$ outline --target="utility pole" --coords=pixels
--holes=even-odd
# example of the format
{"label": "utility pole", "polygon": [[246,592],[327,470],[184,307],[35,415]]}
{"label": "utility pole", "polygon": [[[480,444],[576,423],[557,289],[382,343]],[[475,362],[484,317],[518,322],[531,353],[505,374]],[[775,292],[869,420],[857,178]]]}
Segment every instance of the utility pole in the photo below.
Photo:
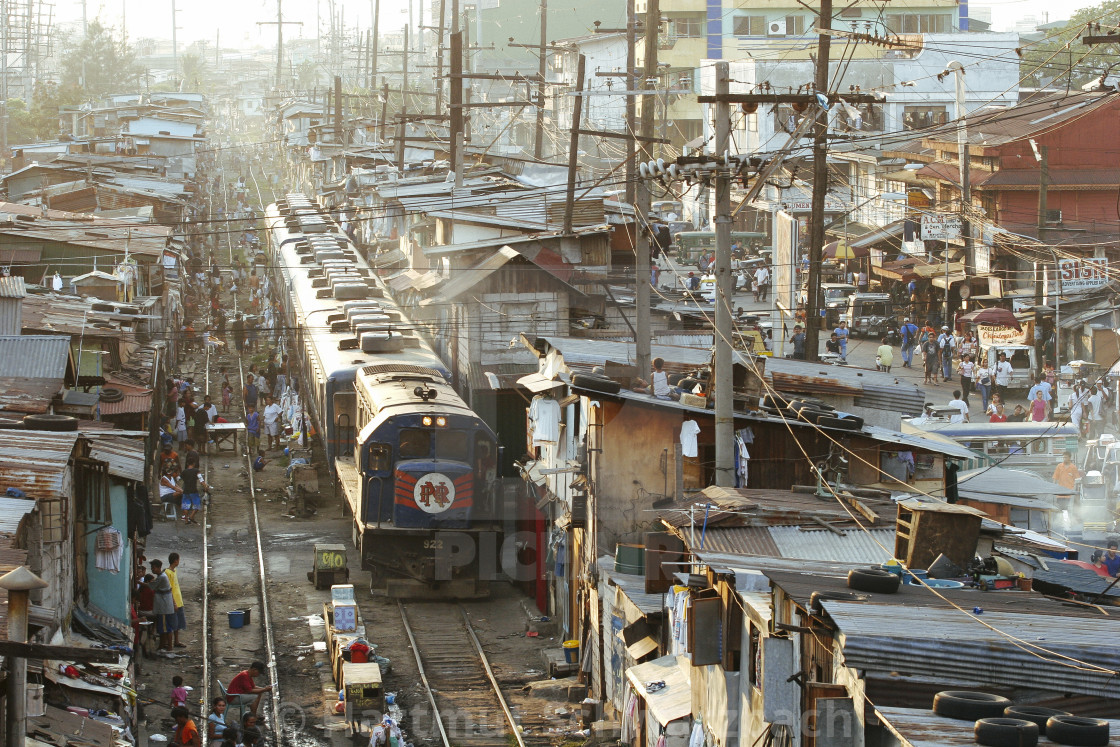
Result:
{"label": "utility pole", "polygon": [[540,0],[540,37],[538,50],[539,62],[538,72],[540,79],[538,83],[537,107],[535,127],[534,156],[539,162],[543,157],[544,117],[545,93],[545,78],[547,71],[547,0]]}
{"label": "utility pole", "polygon": [[[1036,156],[1040,169],[1040,181],[1038,203],[1037,228],[1039,242],[1044,242],[1043,235],[1047,226],[1046,215],[1048,211],[1048,188],[1050,180],[1048,166],[1048,146],[1038,145],[1036,149]],[[1041,306],[1044,302],[1044,295],[1043,291],[1045,271],[1041,269],[1043,263],[1036,263],[1035,304]],[[1055,254],[1055,273],[1060,276],[1060,271]]]}
{"label": "utility pole", "polygon": [[567,188],[563,229],[563,233],[566,237],[573,233],[573,221],[576,181],[578,170],[579,139],[582,120],[585,80],[586,57],[580,53],[578,58],[575,99],[573,105],[573,114],[570,129],[570,138],[568,164]]}
{"label": "utility pole", "polygon": [[389,83],[386,81],[383,83],[382,94],[379,141],[384,144],[386,140],[386,129],[387,109],[389,97]]}
{"label": "utility pole", "polygon": [[[449,41],[451,60],[450,118],[451,152],[452,169],[455,175],[455,187],[460,189],[463,185],[464,112],[463,107],[463,63],[462,34],[457,28],[450,35]],[[453,27],[459,25],[453,22]]]}
{"label": "utility pole", "polygon": [[171,0],[172,20],[173,63],[173,69],[176,74],[179,69],[178,64],[177,35],[177,15],[176,0]]}
{"label": "utility pole", "polygon": [[445,45],[444,40],[446,0],[439,0],[439,14],[437,26],[437,42],[436,46],[437,54],[436,101],[436,113],[444,111],[443,102],[444,80],[444,49]]}
{"label": "utility pole", "polygon": [[[650,272],[651,238],[649,219],[651,204],[650,181],[643,179],[637,182],[635,206],[636,216],[635,296],[637,329],[635,345],[638,376],[649,382],[651,374]],[[641,101],[640,138],[652,138],[654,133],[654,89],[657,72],[657,38],[660,20],[659,0],[648,0],[645,22],[645,43]],[[650,140],[640,140],[640,161],[652,160],[653,150]]]}
{"label": "utility pole", "polygon": [[[824,237],[824,215],[828,188],[827,142],[829,110],[821,106],[817,111],[813,147],[813,182],[806,309],[805,350],[806,359],[814,362],[818,357],[820,319],[819,314],[820,275]],[[828,96],[829,61],[831,36],[832,0],[821,0],[818,28],[819,33],[815,75],[815,94]]]}
{"label": "utility pole", "polygon": [[342,124],[342,82],[340,76],[334,76],[334,100],[333,125],[335,142],[340,145],[345,145]]}
{"label": "utility pole", "polygon": [[373,27],[371,74],[371,88],[376,87],[376,77],[378,70],[378,58],[379,12],[380,0],[371,0],[372,11]]}
{"label": "utility pole", "polygon": [[281,88],[283,73],[283,25],[297,25],[302,26],[303,22],[292,22],[283,20],[282,7],[282,0],[276,0],[277,3],[276,8],[277,12],[276,21],[258,21],[257,26],[270,25],[277,25],[277,47],[276,70],[276,86],[278,90]]}
{"label": "utility pole", "polygon": [[[716,242],[715,265],[716,284],[715,305],[715,433],[716,449],[715,486],[735,487],[734,455],[735,446],[734,437],[732,317],[732,297],[734,282],[731,270],[731,182],[730,169],[719,169],[715,181],[715,224]],[[715,65],[715,91],[720,100],[715,104],[715,132],[717,161],[730,151],[730,105],[727,98],[730,92],[729,64],[722,60]]]}
{"label": "utility pole", "polygon": [[[955,93],[959,171],[961,187],[961,226],[965,249],[965,269],[967,278],[969,270],[975,271],[971,225],[967,212],[971,206],[971,192],[970,179],[971,163],[967,129],[966,93],[965,82],[965,68],[960,62],[953,60],[946,66],[955,76]],[[945,259],[948,268],[949,257],[947,248]],[[950,324],[947,308],[945,324]],[[948,296],[948,279],[946,292]]]}
{"label": "utility pole", "polygon": [[[627,0],[626,14],[626,37],[627,51],[626,58],[625,87],[628,92],[638,89],[635,84],[636,50],[636,17],[635,0]],[[636,194],[637,171],[636,142],[629,139],[626,143],[626,160],[625,175],[626,183],[625,194],[627,203],[634,205]],[[628,94],[625,98],[625,114],[627,134],[631,135],[635,134],[636,116],[636,97]]]}
{"label": "utility pole", "polygon": [[402,109],[407,110],[409,102],[409,70],[408,66],[409,46],[409,38],[410,28],[408,24],[404,27],[403,40],[402,65],[402,73],[403,77],[402,88]]}

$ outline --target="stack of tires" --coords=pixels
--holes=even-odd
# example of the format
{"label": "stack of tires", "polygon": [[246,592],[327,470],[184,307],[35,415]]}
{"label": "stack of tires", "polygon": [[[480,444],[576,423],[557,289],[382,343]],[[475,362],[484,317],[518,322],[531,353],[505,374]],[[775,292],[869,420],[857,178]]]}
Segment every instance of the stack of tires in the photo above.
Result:
{"label": "stack of tires", "polygon": [[933,702],[933,713],[946,718],[973,721],[976,743],[993,747],[1036,747],[1040,736],[1046,736],[1050,742],[1073,747],[1106,747],[1109,743],[1109,723],[1104,720],[1074,716],[1064,711],[1028,705],[1015,705],[1007,698],[989,693],[968,691],[943,691],[936,695]]}
{"label": "stack of tires", "polygon": [[761,409],[771,414],[793,420],[799,420],[822,427],[858,431],[864,426],[864,419],[856,416],[847,415],[840,417],[835,408],[818,399],[807,398],[787,400],[779,395],[768,395],[762,398]]}

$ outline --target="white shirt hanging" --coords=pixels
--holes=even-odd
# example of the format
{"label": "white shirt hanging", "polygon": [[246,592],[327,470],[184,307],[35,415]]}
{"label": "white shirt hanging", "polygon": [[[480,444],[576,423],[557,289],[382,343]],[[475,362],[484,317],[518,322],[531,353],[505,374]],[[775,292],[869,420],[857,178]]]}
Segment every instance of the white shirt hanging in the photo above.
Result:
{"label": "white shirt hanging", "polygon": [[692,420],[688,420],[683,423],[681,428],[680,439],[682,447],[682,455],[686,457],[698,457],[698,452],[697,436],[700,432],[700,428],[696,421]]}

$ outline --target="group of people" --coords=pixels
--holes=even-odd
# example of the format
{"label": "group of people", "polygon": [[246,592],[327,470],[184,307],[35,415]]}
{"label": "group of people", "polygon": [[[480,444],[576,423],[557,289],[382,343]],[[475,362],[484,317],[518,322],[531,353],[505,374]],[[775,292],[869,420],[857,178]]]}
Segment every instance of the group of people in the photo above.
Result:
{"label": "group of people", "polygon": [[[171,696],[171,716],[176,725],[170,747],[256,747],[264,744],[258,709],[263,695],[272,690],[272,686],[257,685],[256,681],[266,669],[263,663],[256,661],[233,678],[226,689],[227,695],[213,698],[211,702],[211,710],[206,719],[206,734],[204,739],[186,703],[187,692],[181,676],[173,676]],[[227,709],[231,704],[243,707],[240,722],[231,719]]]}

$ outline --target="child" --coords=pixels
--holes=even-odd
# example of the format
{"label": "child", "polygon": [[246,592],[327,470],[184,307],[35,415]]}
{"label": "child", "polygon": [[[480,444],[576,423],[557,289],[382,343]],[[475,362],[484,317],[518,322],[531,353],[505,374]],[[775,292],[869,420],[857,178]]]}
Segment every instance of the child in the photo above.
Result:
{"label": "child", "polygon": [[255,472],[260,472],[270,462],[264,458],[264,452],[258,449],[257,456],[252,465]]}
{"label": "child", "polygon": [[186,707],[188,693],[187,689],[183,686],[183,680],[182,676],[175,675],[172,679],[173,688],[171,692],[171,707]]}
{"label": "child", "polygon": [[222,399],[223,411],[227,411],[231,404],[232,388],[227,376],[223,381],[222,386]]}

